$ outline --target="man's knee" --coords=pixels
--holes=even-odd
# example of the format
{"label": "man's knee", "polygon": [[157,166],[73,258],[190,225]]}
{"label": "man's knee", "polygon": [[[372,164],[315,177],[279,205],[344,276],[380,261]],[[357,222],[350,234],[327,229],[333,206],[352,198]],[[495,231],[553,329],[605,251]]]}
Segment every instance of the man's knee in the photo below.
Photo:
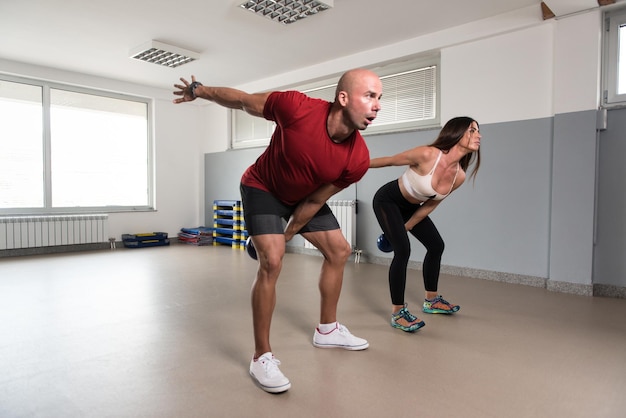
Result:
{"label": "man's knee", "polygon": [[332,261],[344,262],[348,259],[352,252],[352,249],[350,245],[347,241],[344,240],[339,242],[331,248],[329,256],[331,257]]}
{"label": "man's knee", "polygon": [[261,272],[270,277],[274,277],[278,275],[282,268],[283,254],[269,252],[271,253],[262,254],[259,258],[259,268]]}

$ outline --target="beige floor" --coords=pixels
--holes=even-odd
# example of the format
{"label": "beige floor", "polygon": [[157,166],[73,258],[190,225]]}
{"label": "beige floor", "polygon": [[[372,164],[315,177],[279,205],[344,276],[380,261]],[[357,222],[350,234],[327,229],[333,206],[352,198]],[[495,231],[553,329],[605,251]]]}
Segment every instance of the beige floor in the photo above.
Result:
{"label": "beige floor", "polygon": [[[226,247],[199,247],[176,245],[168,247],[0,259],[0,417],[13,417],[493,417],[626,417],[626,300],[584,297],[550,292],[543,289],[468,278],[443,276],[439,291],[463,308],[455,317],[426,316],[426,327],[412,335],[390,328],[386,266],[348,263],[339,317],[354,333],[370,340],[370,349],[360,352],[315,349],[310,342],[318,317],[317,275],[321,258],[288,253],[278,289],[278,304],[272,328],[273,348],[293,386],[287,393],[270,396],[254,385],[246,371],[252,351],[249,288],[257,266],[243,252]],[[416,313],[423,289],[418,271],[411,271],[406,300]]]}

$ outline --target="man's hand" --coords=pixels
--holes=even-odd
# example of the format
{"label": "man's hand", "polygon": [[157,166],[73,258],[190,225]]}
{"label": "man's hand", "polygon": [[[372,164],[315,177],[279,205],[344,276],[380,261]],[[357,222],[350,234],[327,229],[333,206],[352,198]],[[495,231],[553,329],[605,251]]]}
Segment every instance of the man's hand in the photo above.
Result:
{"label": "man's hand", "polygon": [[[177,104],[181,103],[195,100],[196,97],[191,90],[189,82],[185,78],[181,77],[180,80],[183,84],[173,84],[179,91],[174,91],[173,94],[179,96],[183,97],[175,99],[174,98],[173,103]],[[194,75],[191,76],[192,83],[196,82],[196,79]]]}
{"label": "man's hand", "polygon": [[284,233],[286,242],[290,241],[317,213],[330,197],[342,190],[342,189],[331,184],[325,184],[299,203],[289,220],[286,226]]}

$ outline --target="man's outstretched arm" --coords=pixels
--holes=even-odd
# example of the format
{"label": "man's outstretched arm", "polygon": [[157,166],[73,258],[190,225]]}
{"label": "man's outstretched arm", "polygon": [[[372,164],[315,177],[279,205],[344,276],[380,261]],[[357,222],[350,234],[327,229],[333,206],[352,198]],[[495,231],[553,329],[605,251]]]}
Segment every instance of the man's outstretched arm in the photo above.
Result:
{"label": "man's outstretched arm", "polygon": [[172,101],[176,104],[192,101],[197,98],[201,98],[215,103],[226,108],[243,110],[251,115],[259,117],[263,117],[263,110],[268,97],[272,92],[250,94],[243,91],[227,87],[219,87],[205,86],[195,80],[195,76],[191,75],[192,82],[190,83],[184,78],[180,77],[180,81],[184,84],[176,84],[173,86],[180,90],[172,92],[177,96],[182,96]]}

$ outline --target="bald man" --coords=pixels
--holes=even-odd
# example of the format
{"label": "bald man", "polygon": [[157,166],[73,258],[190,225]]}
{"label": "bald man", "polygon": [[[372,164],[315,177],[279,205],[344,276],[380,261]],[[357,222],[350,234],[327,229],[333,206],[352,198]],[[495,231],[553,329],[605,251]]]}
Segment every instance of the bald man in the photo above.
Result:
{"label": "bald man", "polygon": [[313,346],[320,348],[340,348],[350,350],[364,350],[369,346],[368,342],[351,334],[348,328],[337,322],[337,307],[342,286],[344,266],[352,250],[342,234],[338,223],[326,202],[332,196],[362,178],[369,166],[369,152],[359,131],[365,129],[374,121],[380,108],[382,84],[377,74],[365,69],[353,69],[343,74],[338,81],[334,102],[311,98],[297,91],[271,92],[251,94],[232,88],[203,86],[192,75],[190,83],[181,77],[182,84],[175,84],[176,104],[201,98],[231,109],[241,109],[252,115],[276,122],[276,127],[269,145],[260,157],[243,174],[240,187],[247,230],[255,247],[259,264],[251,295],[255,349],[250,365],[250,375],[263,390],[273,393],[284,392],[291,387],[290,381],[279,369],[280,362],[273,354],[270,342],[270,325],[276,301],[276,284],[281,271],[286,243],[299,233],[324,255],[319,282],[321,300],[320,321],[313,334]]}

